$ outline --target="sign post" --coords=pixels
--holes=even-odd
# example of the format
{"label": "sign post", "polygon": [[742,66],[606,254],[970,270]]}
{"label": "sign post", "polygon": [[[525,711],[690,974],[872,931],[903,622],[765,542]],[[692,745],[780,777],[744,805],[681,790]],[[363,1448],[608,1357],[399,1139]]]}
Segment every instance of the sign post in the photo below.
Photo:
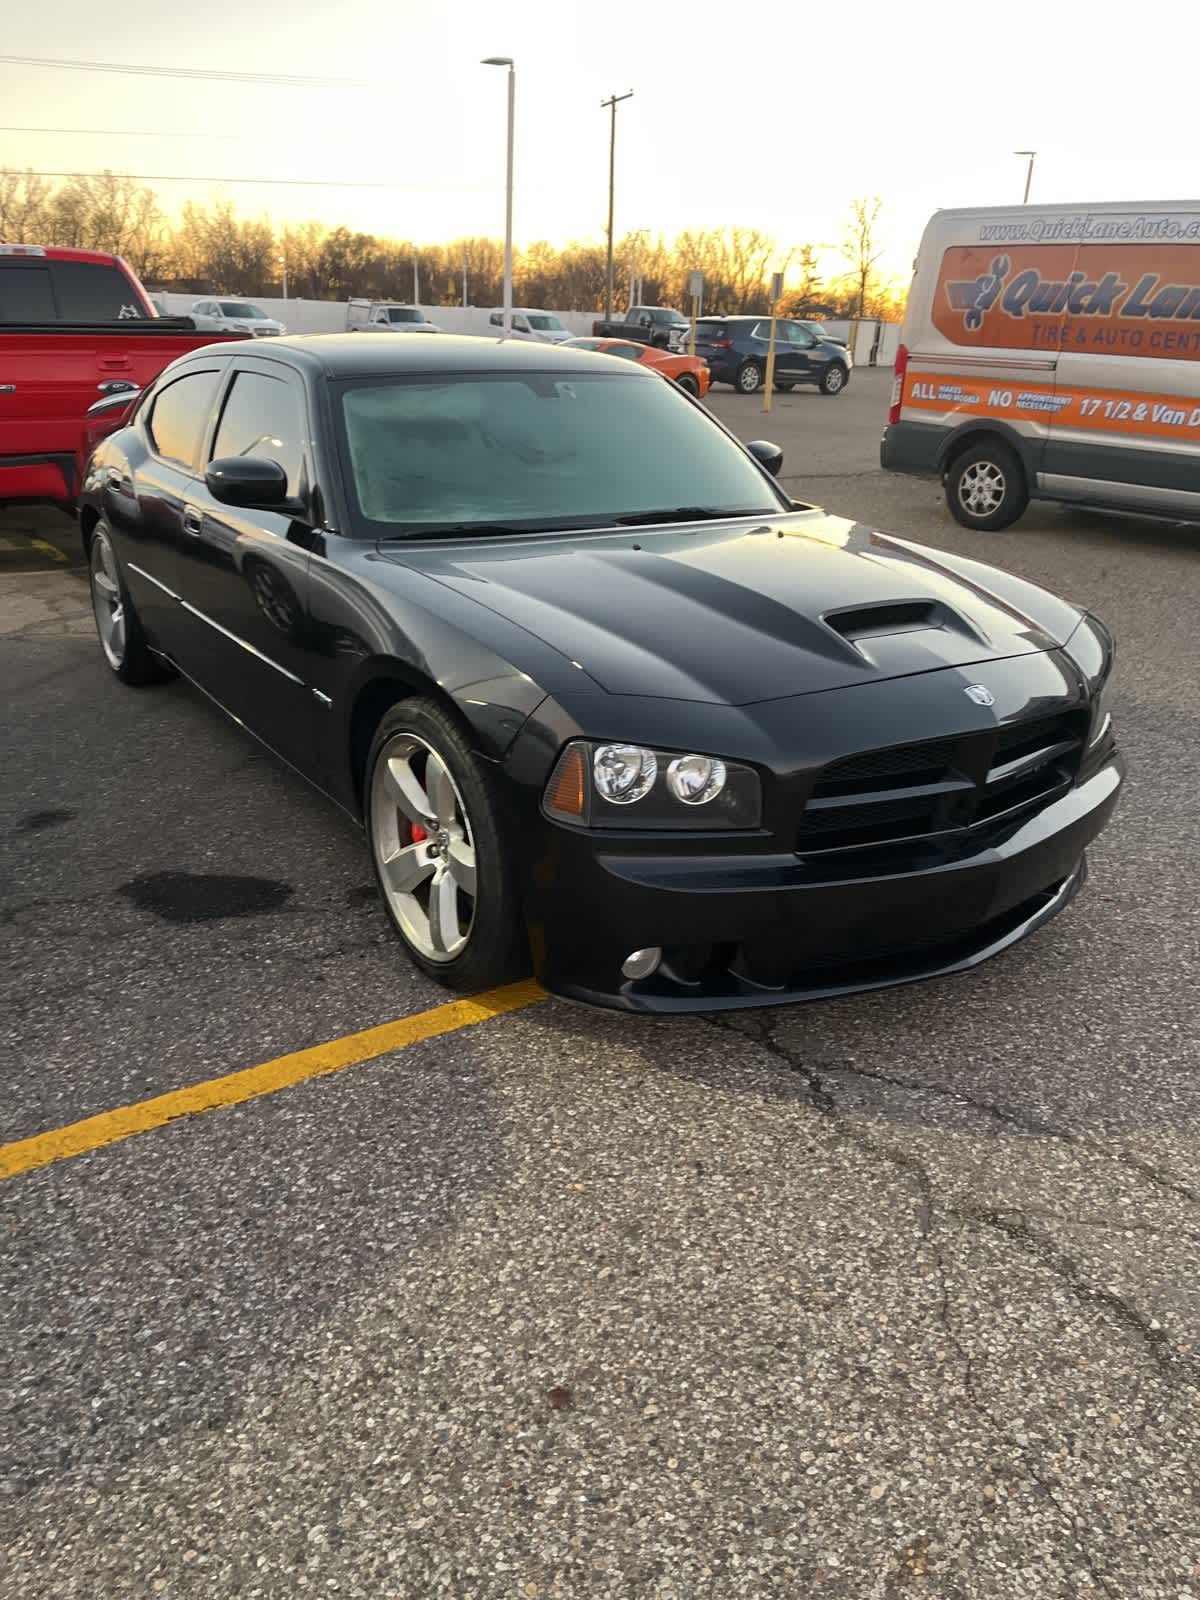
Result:
{"label": "sign post", "polygon": [[702,271],[694,271],[689,275],[688,290],[692,302],[691,311],[691,323],[689,337],[688,354],[695,357],[696,322],[702,312],[704,275]]}
{"label": "sign post", "polygon": [[772,277],[770,289],[770,307],[771,327],[766,367],[764,396],[762,409],[765,414],[771,412],[776,355],[776,324],[778,304],[783,292],[783,274],[777,271]]}

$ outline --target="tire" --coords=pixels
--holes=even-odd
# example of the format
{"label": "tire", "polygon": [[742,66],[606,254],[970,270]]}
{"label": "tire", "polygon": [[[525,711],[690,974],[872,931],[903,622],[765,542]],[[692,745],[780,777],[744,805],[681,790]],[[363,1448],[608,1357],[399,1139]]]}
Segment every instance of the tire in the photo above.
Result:
{"label": "tire", "polygon": [[822,394],[830,396],[838,394],[843,391],[850,377],[847,369],[841,362],[834,360],[827,365],[821,375],[819,382],[819,387]]}
{"label": "tire", "polygon": [[945,495],[950,512],[962,526],[979,531],[995,531],[1008,527],[1019,518],[1028,505],[1029,495],[1023,468],[1014,451],[1000,440],[981,443],[967,449],[953,461],[945,476]]}
{"label": "tire", "polygon": [[756,361],[748,360],[741,365],[736,374],[734,387],[742,394],[754,394],[761,388],[763,381],[763,372],[761,367]]}
{"label": "tire", "polygon": [[[475,758],[458,723],[440,706],[428,699],[410,699],[391,708],[382,718],[371,745],[365,774],[364,809],[368,851],[386,910],[414,966],[436,982],[454,991],[480,991],[529,975],[528,944],[520,914],[509,841],[512,829],[497,779]],[[423,836],[414,840],[414,823]]]}
{"label": "tire", "polygon": [[103,656],[114,675],[125,685],[142,686],[163,681],[172,674],[150,651],[120,571],[108,526],[102,521],[94,527],[89,546],[89,587],[97,633]]}
{"label": "tire", "polygon": [[698,397],[699,393],[699,387],[696,379],[690,374],[684,373],[676,380],[677,386],[693,397]]}

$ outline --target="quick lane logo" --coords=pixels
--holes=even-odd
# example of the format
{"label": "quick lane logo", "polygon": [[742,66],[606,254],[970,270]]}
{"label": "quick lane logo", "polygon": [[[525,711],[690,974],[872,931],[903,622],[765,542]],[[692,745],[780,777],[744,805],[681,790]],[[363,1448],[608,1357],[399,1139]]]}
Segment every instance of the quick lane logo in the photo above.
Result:
{"label": "quick lane logo", "polygon": [[981,330],[986,313],[998,304],[1000,310],[1016,320],[1032,314],[1107,319],[1144,319],[1200,322],[1200,284],[1164,282],[1158,272],[1144,272],[1131,287],[1115,270],[1096,278],[1081,270],[1070,273],[1065,279],[1045,278],[1036,267],[1028,267],[1010,278],[1012,264],[1008,255],[993,258],[990,271],[971,281],[949,280],[944,284],[951,310],[962,313],[964,327],[971,332]]}

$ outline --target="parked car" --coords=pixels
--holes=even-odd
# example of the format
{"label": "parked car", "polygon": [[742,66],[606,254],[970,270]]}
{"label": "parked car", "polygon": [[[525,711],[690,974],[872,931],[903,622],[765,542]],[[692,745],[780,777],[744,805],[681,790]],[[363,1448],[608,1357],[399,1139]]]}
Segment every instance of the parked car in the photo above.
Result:
{"label": "parked car", "polygon": [[792,319],[801,327],[810,332],[817,340],[841,347],[848,350],[849,346],[847,339],[830,331],[827,324],[817,321],[806,319]]}
{"label": "parked car", "polygon": [[533,969],[551,991],[611,1006],[669,1012],[803,1000],[963,970],[1008,947],[1062,910],[1085,879],[1085,851],[1112,813],[1124,773],[1106,701],[1114,648],[1102,623],[1023,579],[795,504],[776,483],[783,453],[765,441],[743,446],[703,409],[639,366],[582,350],[463,338],[384,341],[334,335],[211,350],[176,361],[90,461],[80,520],[103,661],[123,683],[145,683],[175,667],[362,822],[381,897],[400,940],[421,971],[450,987],[478,991]]}
{"label": "parked car", "polygon": [[443,331],[440,326],[431,321],[420,307],[404,304],[353,299],[348,302],[346,324],[347,331],[439,333]]}
{"label": "parked car", "polygon": [[682,328],[685,334],[690,325],[688,319],[680,312],[672,308],[645,306],[630,306],[621,321],[596,320],[591,327],[593,336],[625,339],[665,349],[670,347],[673,334]]}
{"label": "parked car", "polygon": [[663,373],[691,395],[702,397],[707,394],[710,382],[710,373],[706,363],[700,358],[677,354],[628,341],[586,337],[568,339],[562,349],[585,349],[636,362]]}
{"label": "parked car", "polygon": [[17,501],[72,505],[78,484],[78,462],[88,407],[106,395],[127,394],[143,387],[177,356],[230,335],[198,334],[191,318],[161,318],[127,263],[111,254],[35,245],[0,245],[0,504]]}
{"label": "parked car", "polygon": [[[708,362],[714,381],[726,383],[743,393],[754,393],[762,387],[765,377],[771,333],[771,318],[751,315],[701,318],[696,323],[695,352]],[[814,384],[826,395],[840,394],[850,379],[850,361],[846,347],[818,339],[801,323],[779,318],[776,322],[775,388],[786,392],[801,384]]]}
{"label": "parked car", "polygon": [[934,214],[922,238],[895,365],[892,402],[880,453],[885,469],[941,478],[950,513],[967,528],[994,532],[1015,523],[1033,497],[1200,521],[1200,200],[1160,204],[1146,202],[1064,206],[1043,205],[944,211]]}
{"label": "parked car", "polygon": [[256,338],[282,335],[287,331],[284,323],[272,317],[252,302],[242,300],[209,299],[195,301],[190,312],[200,328],[213,331],[246,333]]}
{"label": "parked car", "polygon": [[[555,313],[545,311],[513,308],[511,326],[513,336],[527,338],[539,342],[558,344],[571,340],[571,334]],[[489,315],[489,326],[503,330],[503,310],[496,310]]]}

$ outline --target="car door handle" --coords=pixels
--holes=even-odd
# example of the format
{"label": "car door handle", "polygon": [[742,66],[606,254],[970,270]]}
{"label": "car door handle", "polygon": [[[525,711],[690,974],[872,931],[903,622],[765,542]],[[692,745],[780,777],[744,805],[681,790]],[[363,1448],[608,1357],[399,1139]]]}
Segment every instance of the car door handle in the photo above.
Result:
{"label": "car door handle", "polygon": [[186,507],[182,514],[182,525],[185,532],[194,537],[200,536],[202,528],[202,517],[199,511],[191,507]]}
{"label": "car door handle", "polygon": [[99,382],[97,388],[100,393],[108,395],[128,392],[136,388],[135,384],[130,380],[117,379]]}
{"label": "car door handle", "polygon": [[98,364],[101,370],[129,370],[132,366],[131,358],[127,356],[120,356],[116,357],[100,357]]}
{"label": "car door handle", "polygon": [[16,392],[16,385],[9,383],[2,383],[0,386],[0,393],[11,393]]}

